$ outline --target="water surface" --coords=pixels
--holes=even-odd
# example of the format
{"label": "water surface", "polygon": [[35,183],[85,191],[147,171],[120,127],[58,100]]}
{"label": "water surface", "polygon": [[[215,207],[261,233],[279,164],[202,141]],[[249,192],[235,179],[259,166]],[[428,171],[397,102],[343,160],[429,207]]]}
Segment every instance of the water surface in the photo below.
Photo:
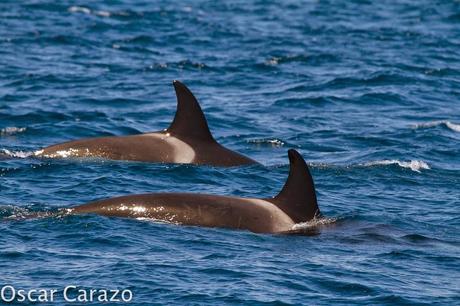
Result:
{"label": "water surface", "polygon": [[[61,288],[73,284],[87,288],[129,288],[134,294],[132,305],[158,304],[261,305],[452,305],[460,303],[460,213],[460,3],[456,1],[377,1],[282,1],[239,1],[235,3],[158,1],[5,1],[0,4],[0,149],[3,154],[0,165],[0,285],[11,284],[18,288]],[[97,199],[132,193],[184,191],[254,197],[273,196],[281,189],[288,172],[287,149],[297,148],[311,165],[322,213],[338,221],[314,237],[262,235],[241,231],[187,227],[143,221],[87,216],[16,221],[8,218],[32,211],[51,211]],[[217,141],[259,161],[262,165],[227,169],[184,165],[164,165],[130,162],[32,159],[30,153],[46,145],[84,137],[131,134],[165,129],[175,113],[174,78],[185,82],[199,98]]]}

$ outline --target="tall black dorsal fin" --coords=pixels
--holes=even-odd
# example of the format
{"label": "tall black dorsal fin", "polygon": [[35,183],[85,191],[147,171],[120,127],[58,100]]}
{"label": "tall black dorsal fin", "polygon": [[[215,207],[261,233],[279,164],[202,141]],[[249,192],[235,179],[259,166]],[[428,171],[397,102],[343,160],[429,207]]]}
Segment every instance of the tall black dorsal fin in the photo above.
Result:
{"label": "tall black dorsal fin", "polygon": [[286,183],[278,195],[271,199],[269,201],[276,205],[292,218],[295,223],[308,221],[320,215],[320,211],[318,207],[315,189],[313,179],[305,161],[299,153],[295,150],[291,149],[288,153],[290,164],[290,171]]}
{"label": "tall black dorsal fin", "polygon": [[184,138],[190,138],[207,141],[215,141],[208,127],[207,121],[197,100],[189,89],[179,81],[175,80],[173,83],[176,93],[177,99],[177,110],[173,121],[167,131],[173,135]]}

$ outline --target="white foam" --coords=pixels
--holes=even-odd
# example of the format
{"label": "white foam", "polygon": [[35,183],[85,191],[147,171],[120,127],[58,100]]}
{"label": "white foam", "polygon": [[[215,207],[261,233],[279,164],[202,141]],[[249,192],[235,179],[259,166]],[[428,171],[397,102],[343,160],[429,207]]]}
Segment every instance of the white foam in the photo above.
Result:
{"label": "white foam", "polygon": [[34,152],[15,151],[11,151],[7,149],[2,149],[0,152],[8,156],[16,158],[27,158],[34,155]]}
{"label": "white foam", "polygon": [[150,217],[137,217],[136,220],[141,221],[153,222],[154,223],[164,224],[181,225],[181,223],[176,221],[170,221],[162,219],[158,219]]}
{"label": "white foam", "polygon": [[298,223],[293,225],[291,229],[292,230],[303,230],[313,228],[319,226],[331,224],[337,221],[336,220],[335,218],[326,218],[322,217],[320,218],[315,218],[306,222]]}
{"label": "white foam", "polygon": [[256,139],[248,140],[249,143],[253,143],[259,145],[270,145],[274,147],[279,147],[284,146],[285,143],[282,140],[274,138],[275,139]]}
{"label": "white foam", "polygon": [[460,132],[460,124],[455,124],[448,121],[445,123],[448,128],[456,132]]}
{"label": "white foam", "polygon": [[10,205],[0,205],[0,213],[3,214],[8,214],[8,216],[6,216],[6,218],[15,217],[27,214],[29,213],[29,210],[26,208]]}
{"label": "white foam", "polygon": [[265,62],[266,65],[273,66],[278,65],[279,61],[282,58],[277,57],[273,57],[271,58]]}
{"label": "white foam", "polygon": [[69,12],[78,13],[91,14],[91,10],[85,7],[79,6],[73,6],[68,9]]}
{"label": "white foam", "polygon": [[26,128],[24,127],[6,127],[2,129],[0,129],[0,135],[11,135],[19,133],[26,131]]}
{"label": "white foam", "polygon": [[444,126],[445,126],[451,130],[456,132],[460,132],[460,124],[456,124],[451,122],[452,121],[444,120],[436,120],[438,121],[433,121],[422,123],[414,124],[413,127],[415,129],[425,128],[429,128],[443,125]]}
{"label": "white foam", "polygon": [[106,11],[95,11],[94,14],[98,16],[105,17],[110,17],[112,14],[110,12]]}
{"label": "white foam", "polygon": [[365,166],[386,165],[391,165],[396,164],[404,168],[409,168],[413,171],[420,173],[422,168],[426,170],[431,169],[427,163],[423,161],[415,160],[406,161],[392,160],[376,160],[378,161],[373,161],[362,164]]}
{"label": "white foam", "polygon": [[74,13],[81,13],[90,15],[91,14],[102,17],[110,17],[112,14],[110,12],[101,10],[92,11],[92,10],[86,7],[80,6],[71,6],[68,10],[69,12]]}
{"label": "white foam", "polygon": [[0,213],[6,216],[2,217],[6,220],[18,220],[33,219],[44,218],[49,217],[54,215],[54,213],[50,211],[41,211],[39,212],[28,209],[30,208],[19,207],[11,205],[0,205]]}

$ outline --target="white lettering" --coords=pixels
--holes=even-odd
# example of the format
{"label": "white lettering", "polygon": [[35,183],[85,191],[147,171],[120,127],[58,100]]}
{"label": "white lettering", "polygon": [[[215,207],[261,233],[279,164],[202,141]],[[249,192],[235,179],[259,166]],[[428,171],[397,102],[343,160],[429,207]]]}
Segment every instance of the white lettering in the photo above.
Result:
{"label": "white lettering", "polygon": [[119,290],[110,290],[110,291],[113,295],[111,297],[110,301],[113,302],[120,302],[120,299],[118,298],[117,297],[119,293]]}
{"label": "white lettering", "polygon": [[44,289],[41,289],[37,292],[39,292],[38,299],[39,302],[47,302],[48,300],[48,291]]}
{"label": "white lettering", "polygon": [[66,286],[63,292],[63,294],[65,301],[70,302],[75,302],[78,300],[75,298],[69,298],[68,293],[69,290],[74,290],[78,287],[71,285],[70,286]]}
{"label": "white lettering", "polygon": [[55,296],[55,295],[57,292],[57,290],[53,289],[51,290],[50,291],[50,297],[49,301],[52,302],[54,302]]}
{"label": "white lettering", "polygon": [[28,301],[32,302],[36,302],[37,300],[38,299],[34,299],[33,296],[33,294],[37,291],[33,289],[31,290],[29,290],[27,295],[28,299]]}
{"label": "white lettering", "polygon": [[90,297],[89,301],[93,302],[94,300],[94,296],[97,292],[99,290],[91,289],[90,292]]}
{"label": "white lettering", "polygon": [[79,294],[77,298],[78,301],[81,302],[88,302],[87,293],[84,289],[80,289],[78,290]]}
{"label": "white lettering", "polygon": [[102,291],[99,295],[98,297],[98,301],[101,302],[109,302],[107,294],[107,291],[105,290],[99,290]]}
{"label": "white lettering", "polygon": [[18,302],[22,302],[26,301],[25,290],[21,289],[17,291],[18,298],[17,299]]}
{"label": "white lettering", "polygon": [[[127,289],[122,291],[122,300],[125,302],[131,302],[133,297],[133,295],[132,291],[131,291]],[[125,294],[129,295],[128,296],[128,298],[125,297]]]}
{"label": "white lettering", "polygon": [[[111,302],[118,303],[122,302],[127,303],[133,301],[133,295],[132,291],[127,289],[121,290],[116,289],[112,290],[104,289],[82,289],[74,285],[69,285],[64,288],[63,295],[64,300],[68,303],[73,303],[78,302],[82,303],[95,302],[101,302],[106,303]],[[20,302],[41,303],[54,302],[57,294],[59,294],[60,290],[52,289],[42,289],[38,288],[32,289],[17,289],[11,285],[6,285],[0,288],[0,305],[3,303]]]}
{"label": "white lettering", "polygon": [[[1,297],[1,299],[5,302],[12,302],[16,297],[16,291],[14,287],[9,285],[2,287],[2,289],[0,293]],[[6,296],[6,290],[9,290],[10,292],[10,297],[9,300]]]}

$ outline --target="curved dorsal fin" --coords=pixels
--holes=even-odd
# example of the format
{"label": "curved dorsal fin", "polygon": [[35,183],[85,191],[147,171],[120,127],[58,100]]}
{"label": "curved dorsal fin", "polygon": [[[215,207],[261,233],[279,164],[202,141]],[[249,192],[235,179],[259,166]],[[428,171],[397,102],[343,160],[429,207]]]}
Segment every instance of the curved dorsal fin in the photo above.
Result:
{"label": "curved dorsal fin", "polygon": [[184,138],[190,138],[208,141],[214,141],[214,140],[208,126],[207,121],[197,100],[189,89],[179,81],[175,80],[173,83],[176,93],[177,99],[177,110],[173,121],[167,130],[172,135]]}
{"label": "curved dorsal fin", "polygon": [[291,149],[288,153],[290,164],[290,171],[286,183],[278,195],[271,199],[269,201],[276,205],[288,215],[296,223],[308,221],[320,215],[320,211],[318,207],[315,189],[313,179],[305,161],[299,153],[295,150]]}

